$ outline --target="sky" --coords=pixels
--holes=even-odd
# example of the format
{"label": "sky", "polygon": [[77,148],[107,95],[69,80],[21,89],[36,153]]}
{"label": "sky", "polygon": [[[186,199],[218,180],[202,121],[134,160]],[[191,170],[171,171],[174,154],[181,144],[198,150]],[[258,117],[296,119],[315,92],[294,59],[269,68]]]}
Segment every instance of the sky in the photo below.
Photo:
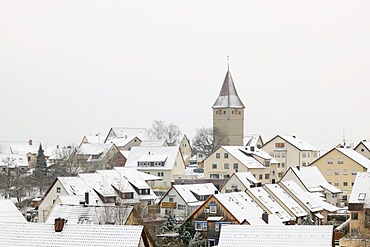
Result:
{"label": "sky", "polygon": [[319,148],[331,148],[343,140],[356,145],[359,141],[370,138],[370,113],[369,102],[370,82],[370,1],[319,0],[307,1],[286,0],[236,1],[171,1],[75,0],[24,1],[0,0],[0,140],[9,141],[37,140],[47,146],[78,143],[84,135],[91,135],[100,132],[103,137],[111,127],[132,127],[149,128],[154,119],[177,124],[191,140],[197,128],[212,126],[212,106],[218,95],[227,70],[227,56],[230,56],[230,69],[239,95],[245,106],[245,134],[261,134],[265,142],[276,135],[294,135]]}

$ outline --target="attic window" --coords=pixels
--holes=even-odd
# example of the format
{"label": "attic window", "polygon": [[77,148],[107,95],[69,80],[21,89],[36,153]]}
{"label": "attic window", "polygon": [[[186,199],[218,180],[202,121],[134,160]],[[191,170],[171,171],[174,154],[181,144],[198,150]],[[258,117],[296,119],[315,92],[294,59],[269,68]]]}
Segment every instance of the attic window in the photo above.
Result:
{"label": "attic window", "polygon": [[275,143],[275,147],[278,148],[284,148],[285,147],[285,143]]}
{"label": "attic window", "polygon": [[366,193],[359,193],[358,198],[358,200],[365,200],[366,196]]}

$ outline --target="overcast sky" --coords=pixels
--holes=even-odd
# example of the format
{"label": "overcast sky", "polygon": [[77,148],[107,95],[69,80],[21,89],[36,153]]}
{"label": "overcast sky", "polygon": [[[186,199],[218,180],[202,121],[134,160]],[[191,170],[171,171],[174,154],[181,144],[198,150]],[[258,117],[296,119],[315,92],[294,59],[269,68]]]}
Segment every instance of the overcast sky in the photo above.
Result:
{"label": "overcast sky", "polygon": [[149,127],[154,119],[177,124],[192,139],[196,128],[212,126],[212,106],[218,95],[227,69],[227,56],[230,55],[230,68],[238,93],[245,106],[245,133],[259,133],[265,141],[278,134],[293,134],[320,148],[330,148],[342,141],[344,132],[348,143],[357,143],[361,140],[370,138],[370,110],[369,103],[370,81],[370,1],[295,1],[172,1],[96,1],[92,0],[80,1],[28,1],[0,0],[0,107],[1,111],[0,140],[40,140],[47,146],[80,142],[83,136],[100,132],[106,134],[110,127]]}

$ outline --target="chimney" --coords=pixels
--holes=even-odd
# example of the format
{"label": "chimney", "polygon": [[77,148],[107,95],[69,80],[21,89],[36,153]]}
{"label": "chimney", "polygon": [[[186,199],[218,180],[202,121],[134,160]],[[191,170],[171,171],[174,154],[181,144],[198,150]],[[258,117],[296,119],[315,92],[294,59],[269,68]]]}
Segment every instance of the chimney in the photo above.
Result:
{"label": "chimney", "polygon": [[266,212],[265,211],[262,215],[262,219],[267,225],[268,223],[268,213]]}
{"label": "chimney", "polygon": [[300,166],[296,166],[297,169],[300,170]]}
{"label": "chimney", "polygon": [[60,218],[56,218],[55,221],[55,225],[54,223],[55,228],[55,232],[62,232],[64,225],[66,222],[66,220],[62,218],[58,217]]}
{"label": "chimney", "polygon": [[219,193],[217,189],[216,191],[215,189],[214,194],[218,194]]}
{"label": "chimney", "polygon": [[28,143],[31,147],[33,143],[32,140],[32,139],[29,139]]}
{"label": "chimney", "polygon": [[87,192],[85,192],[85,203],[86,205],[89,204],[89,193]]}
{"label": "chimney", "polygon": [[296,136],[294,135],[291,137],[296,138]]}

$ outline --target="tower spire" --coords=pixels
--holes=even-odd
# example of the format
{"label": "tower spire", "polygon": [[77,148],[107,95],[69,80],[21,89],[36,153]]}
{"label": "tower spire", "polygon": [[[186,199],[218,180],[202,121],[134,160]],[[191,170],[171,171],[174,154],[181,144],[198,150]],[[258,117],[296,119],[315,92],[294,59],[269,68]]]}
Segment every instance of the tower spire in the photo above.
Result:
{"label": "tower spire", "polygon": [[228,71],[229,73],[229,54],[227,57]]}

